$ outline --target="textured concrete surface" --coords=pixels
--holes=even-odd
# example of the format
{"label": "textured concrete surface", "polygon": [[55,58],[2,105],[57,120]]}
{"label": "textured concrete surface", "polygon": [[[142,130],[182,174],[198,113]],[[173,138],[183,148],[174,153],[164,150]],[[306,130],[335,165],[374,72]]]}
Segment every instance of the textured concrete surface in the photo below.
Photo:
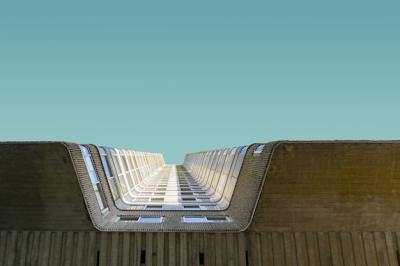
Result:
{"label": "textured concrete surface", "polygon": [[[266,145],[266,152],[260,155],[247,154],[234,197],[234,208],[240,210],[240,202],[253,197],[243,189],[243,182],[254,180],[265,174],[264,185],[260,184],[261,193],[250,227],[243,233],[161,233],[96,232],[90,220],[78,181],[77,170],[84,164],[74,165],[67,149],[62,143],[4,143],[0,145],[0,265],[253,265],[399,265],[400,229],[400,142],[300,142],[284,141]],[[250,150],[254,152],[255,144]]]}
{"label": "textured concrete surface", "polygon": [[87,230],[93,228],[86,209],[72,162],[66,148],[62,143],[32,143],[18,144],[12,143],[6,144],[2,143],[0,147],[0,229],[47,230]]}
{"label": "textured concrete surface", "polygon": [[285,142],[278,145],[275,149],[266,175],[266,179],[250,230],[255,231],[400,231],[400,142],[328,142],[324,143],[290,142]]}
{"label": "textured concrete surface", "polygon": [[398,252],[398,244],[400,240],[400,233],[391,232],[273,232],[253,233],[249,232],[220,234],[210,233],[138,233],[68,232],[37,231],[11,232],[0,231],[0,266],[13,265],[68,266],[87,266],[170,265],[197,265],[256,266],[260,265],[289,266],[300,265],[345,266],[397,266],[399,261]]}

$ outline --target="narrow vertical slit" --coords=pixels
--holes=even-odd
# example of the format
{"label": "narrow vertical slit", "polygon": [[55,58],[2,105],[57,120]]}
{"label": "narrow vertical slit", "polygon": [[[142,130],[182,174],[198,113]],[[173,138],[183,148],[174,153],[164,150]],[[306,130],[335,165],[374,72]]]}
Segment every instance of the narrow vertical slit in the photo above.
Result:
{"label": "narrow vertical slit", "polygon": [[199,253],[199,265],[204,265],[204,253]]}
{"label": "narrow vertical slit", "polygon": [[146,250],[141,250],[140,258],[140,262],[141,264],[145,264],[146,262]]}
{"label": "narrow vertical slit", "polygon": [[96,258],[96,266],[99,266],[100,264],[100,251],[97,251]]}
{"label": "narrow vertical slit", "polygon": [[396,257],[398,265],[400,265],[400,253],[399,249],[396,249]]}
{"label": "narrow vertical slit", "polygon": [[249,266],[249,257],[248,250],[246,250],[245,254],[246,266]]}

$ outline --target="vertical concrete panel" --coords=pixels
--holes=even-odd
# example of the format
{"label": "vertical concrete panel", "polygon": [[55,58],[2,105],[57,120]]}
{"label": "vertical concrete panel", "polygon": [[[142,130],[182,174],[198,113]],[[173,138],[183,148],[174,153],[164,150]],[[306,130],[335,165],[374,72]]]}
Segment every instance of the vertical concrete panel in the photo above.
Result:
{"label": "vertical concrete panel", "polygon": [[328,233],[324,232],[318,232],[317,234],[319,250],[320,254],[320,260],[321,266],[332,266],[333,262],[332,263],[331,251],[329,242],[329,238]]}
{"label": "vertical concrete panel", "polygon": [[333,266],[343,266],[344,264],[343,257],[342,248],[340,240],[340,235],[335,232],[329,232],[329,238],[331,250]]}
{"label": "vertical concrete panel", "polygon": [[285,232],[284,234],[283,232],[284,240],[284,244],[285,250],[284,248],[285,257],[285,261],[286,265],[297,265],[296,248],[294,236],[295,235],[291,232]]}
{"label": "vertical concrete panel", "polygon": [[[261,241],[262,265],[273,265],[273,260],[274,260],[273,256],[273,252],[272,248],[273,244],[272,243],[272,237],[270,232],[265,232],[261,233]],[[245,262],[246,261],[241,261],[241,263]],[[245,264],[241,264],[239,265],[243,265]],[[240,251],[240,246],[239,249]]]}
{"label": "vertical concrete panel", "polygon": [[340,234],[340,238],[342,246],[342,252],[345,266],[351,266],[355,265],[355,262],[353,250],[353,246],[350,233],[346,232],[341,232]]}
{"label": "vertical concrete panel", "polygon": [[354,253],[355,265],[360,266],[366,266],[366,262],[365,255],[364,247],[361,233],[359,232],[352,232],[351,235],[352,242],[353,248]]}
{"label": "vertical concrete panel", "polygon": [[274,232],[272,233],[273,253],[273,257],[274,265],[280,266],[284,266],[286,264],[285,259],[285,248],[284,244],[283,233],[278,232]]}
{"label": "vertical concrete panel", "polygon": [[296,232],[295,235],[296,248],[297,258],[298,265],[301,266],[309,265],[308,254],[306,239],[305,233],[300,232]]}
{"label": "vertical concrete panel", "polygon": [[310,266],[319,266],[320,264],[320,260],[319,249],[318,244],[317,237],[316,233],[312,232],[307,232],[306,235],[306,240],[308,249],[309,263]]}
{"label": "vertical concrete panel", "polygon": [[168,265],[171,266],[175,265],[177,264],[176,257],[178,253],[177,254],[176,245],[176,233],[168,233]]}

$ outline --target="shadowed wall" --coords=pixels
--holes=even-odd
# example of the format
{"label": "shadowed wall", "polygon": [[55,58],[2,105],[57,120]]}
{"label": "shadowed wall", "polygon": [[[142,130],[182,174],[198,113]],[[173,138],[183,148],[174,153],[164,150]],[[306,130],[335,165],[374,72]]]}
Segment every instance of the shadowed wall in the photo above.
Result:
{"label": "shadowed wall", "polygon": [[0,145],[0,229],[22,229],[27,230],[31,229],[62,230],[87,230],[93,228],[87,212],[72,162],[65,146],[61,143],[28,143],[18,144],[12,143]]}
{"label": "shadowed wall", "polygon": [[274,151],[261,195],[250,230],[255,231],[380,231],[400,231],[400,143],[394,142],[284,142],[278,145]]}

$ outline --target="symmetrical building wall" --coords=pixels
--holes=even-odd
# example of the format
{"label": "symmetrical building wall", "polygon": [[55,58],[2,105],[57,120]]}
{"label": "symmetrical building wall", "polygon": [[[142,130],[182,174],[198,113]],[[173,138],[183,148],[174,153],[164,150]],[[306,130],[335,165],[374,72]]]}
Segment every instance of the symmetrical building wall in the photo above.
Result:
{"label": "symmetrical building wall", "polygon": [[0,143],[0,265],[377,265],[400,265],[400,141],[278,141],[205,152],[188,154],[182,166],[166,165],[161,155],[88,145],[54,142]]}
{"label": "symmetrical building wall", "polygon": [[[137,152],[98,147],[93,145],[79,146],[72,144],[65,144],[71,153],[72,163],[77,167],[77,177],[80,183],[89,213],[95,227],[102,231],[235,231],[240,231],[245,229],[249,224],[256,205],[268,159],[268,150],[260,149],[256,151],[257,147],[265,145],[256,144],[249,147],[245,146],[206,153],[189,154],[186,161],[188,168],[190,161],[191,171],[187,170],[185,166],[165,165],[162,158],[151,173],[141,178],[139,172],[135,170],[134,156],[117,157],[111,153],[135,154]],[[99,202],[99,197],[95,197],[93,190],[93,185],[88,182],[89,169],[95,169],[98,182],[102,188],[104,203]],[[90,151],[90,161],[83,164],[81,159],[83,147]],[[246,179],[240,177],[241,171],[245,173],[253,168],[262,169]],[[120,187],[123,182],[127,188],[124,190]],[[249,157],[248,163],[244,163],[246,157]],[[137,177],[139,181],[135,187],[135,183]],[[232,193],[237,188],[238,193]],[[156,154],[148,156],[160,156]],[[119,191],[117,195],[113,191]]]}

